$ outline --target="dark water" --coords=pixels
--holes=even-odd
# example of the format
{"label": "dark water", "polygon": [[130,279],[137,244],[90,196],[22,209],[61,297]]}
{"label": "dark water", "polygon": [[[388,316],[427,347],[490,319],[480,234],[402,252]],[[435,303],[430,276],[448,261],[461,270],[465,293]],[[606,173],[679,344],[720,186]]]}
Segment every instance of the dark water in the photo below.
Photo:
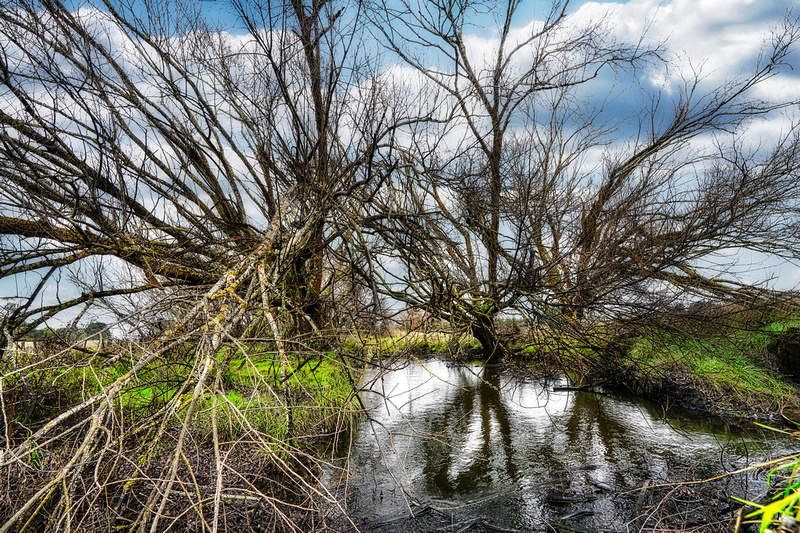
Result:
{"label": "dark water", "polygon": [[[755,498],[766,490],[764,469],[725,478],[703,488],[655,487],[640,497],[641,491],[627,492],[642,486],[707,478],[788,453],[792,442],[751,429],[735,428],[719,422],[667,417],[651,405],[618,395],[552,390],[567,383],[521,380],[498,367],[474,365],[458,366],[432,359],[373,376],[363,397],[370,418],[361,422],[347,444],[350,476],[338,489],[346,492],[349,512],[362,531],[490,531],[492,527],[522,531],[539,531],[554,523],[606,531],[632,531],[646,521],[652,525],[709,524],[729,518],[737,508],[730,495]],[[668,503],[654,504],[668,495]]]}

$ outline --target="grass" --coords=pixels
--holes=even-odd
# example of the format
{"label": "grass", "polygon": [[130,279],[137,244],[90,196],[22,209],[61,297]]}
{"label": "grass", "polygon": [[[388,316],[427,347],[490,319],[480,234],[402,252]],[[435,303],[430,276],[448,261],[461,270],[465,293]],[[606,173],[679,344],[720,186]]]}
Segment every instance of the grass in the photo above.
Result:
{"label": "grass", "polygon": [[[217,422],[222,438],[226,440],[240,439],[255,430],[279,447],[283,441],[296,437],[309,442],[318,437],[329,436],[348,427],[357,404],[350,379],[358,380],[358,376],[348,376],[348,371],[333,353],[310,356],[291,354],[282,362],[272,353],[259,346],[250,346],[246,354],[224,347],[217,355],[221,376],[221,388],[214,396],[210,387],[200,401],[191,426],[200,440],[210,439],[212,432],[212,415],[216,401]],[[30,409],[22,409],[20,401],[9,401],[9,414],[27,425],[46,418],[98,393],[133,368],[130,360],[120,359],[108,365],[105,360],[78,353],[47,361],[33,353],[19,354],[28,368],[26,380],[38,402]],[[134,381],[115,398],[115,406],[120,420],[137,425],[165,406],[178,392],[182,384],[189,378],[194,353],[182,351],[140,370]],[[24,399],[22,383],[18,374],[3,375],[6,400]],[[185,406],[175,414],[177,425],[186,411]]]}
{"label": "grass", "polygon": [[[200,435],[210,436],[211,416],[215,400],[219,425],[226,438],[238,439],[252,429],[268,434],[277,441],[296,436],[308,437],[329,435],[346,427],[356,406],[352,382],[358,380],[358,369],[347,369],[336,353],[292,354],[282,360],[266,346],[250,345],[243,350],[229,347],[221,349],[217,355],[223,386],[212,396],[210,389],[203,398],[193,425]],[[771,409],[797,403],[797,388],[788,383],[771,366],[766,346],[789,328],[800,326],[800,319],[771,322],[756,330],[730,328],[724,334],[707,332],[687,334],[653,330],[632,340],[620,363],[642,382],[664,380],[679,376],[710,399],[727,407],[754,406]],[[43,411],[62,409],[96,393],[131,368],[131,362],[121,359],[112,364],[102,359],[76,353],[72,356],[46,362],[28,374],[28,380],[46,401]],[[189,375],[194,355],[192,347],[185,347],[140,371],[135,382],[118,396],[117,406],[123,419],[133,423],[156,412],[173,398]],[[432,354],[461,355],[479,347],[475,339],[467,335],[436,331],[395,333],[378,336],[352,336],[345,342],[341,353],[358,355],[363,361],[390,354]],[[548,337],[537,344],[519,346],[522,356],[530,356],[546,349],[572,349],[580,354],[582,349],[556,337]],[[17,377],[11,377],[5,382],[6,390],[15,390]],[[43,412],[24,423],[46,418]],[[25,364],[35,363],[35,355],[28,354],[29,361],[21,361]]]}
{"label": "grass", "polygon": [[[217,398],[220,420],[228,421],[227,434],[229,438],[238,438],[250,427],[269,434],[276,443],[295,436],[312,437],[329,435],[344,429],[348,424],[347,413],[355,410],[357,403],[346,369],[333,353],[319,354],[312,357],[291,356],[281,361],[272,353],[260,353],[257,357],[249,356],[233,359],[225,369],[223,378],[227,392],[224,398]],[[207,409],[214,401],[209,399]]]}
{"label": "grass", "polygon": [[[759,524],[759,533],[775,530],[786,531],[796,530],[796,523],[800,516],[800,473],[800,460],[796,455],[784,458],[781,465],[771,470],[767,477],[767,481],[773,494],[772,501],[763,505],[734,497],[734,499],[757,509],[749,514],[746,518],[756,518]],[[774,430],[788,435],[796,439],[800,438],[800,434],[783,430]],[[787,527],[782,527],[785,522]]]}
{"label": "grass", "polygon": [[480,349],[480,345],[477,340],[470,336],[441,331],[412,331],[408,332],[397,332],[374,336],[353,335],[344,342],[343,352],[361,354],[369,357],[376,357],[401,354],[425,355],[429,354],[462,355],[470,351]]}
{"label": "grass", "polygon": [[678,374],[688,378],[693,386],[704,393],[706,397],[727,407],[748,406],[772,409],[797,403],[797,388],[788,382],[777,371],[773,370],[767,347],[779,335],[791,327],[796,327],[800,321],[790,320],[770,323],[764,327],[749,331],[743,328],[729,330],[723,333],[710,333],[680,334],[657,331],[635,338],[630,345],[624,362],[636,369],[644,377],[649,380],[667,379]]}
{"label": "grass", "polygon": [[[29,529],[40,530],[66,515],[70,531],[86,529],[81,522],[89,513],[71,507],[71,502],[108,504],[114,511],[101,516],[125,516],[124,522],[109,520],[107,529],[125,528],[150,504],[147,495],[170,495],[158,512],[177,520],[196,510],[202,519],[218,509],[249,527],[251,519],[260,521],[255,529],[271,531],[279,512],[312,509],[305,497],[317,488],[324,461],[334,454],[337,433],[348,430],[358,410],[352,384],[361,377],[336,353],[294,353],[280,359],[261,345],[238,350],[223,348],[214,354],[217,364],[209,364],[194,346],[187,346],[154,357],[133,347],[118,359],[68,350],[55,354],[21,351],[0,362],[4,415],[7,420],[6,447],[15,450],[18,461],[9,461],[6,492],[0,500],[0,514],[11,516],[31,498],[48,490],[57,497],[36,503],[41,514]],[[214,507],[217,493],[225,506]],[[58,498],[63,485],[66,505]],[[54,428],[45,438],[41,436],[48,427]],[[97,398],[93,404],[82,403],[88,398]],[[84,498],[87,486],[95,492]],[[127,383],[122,390],[112,386]]]}

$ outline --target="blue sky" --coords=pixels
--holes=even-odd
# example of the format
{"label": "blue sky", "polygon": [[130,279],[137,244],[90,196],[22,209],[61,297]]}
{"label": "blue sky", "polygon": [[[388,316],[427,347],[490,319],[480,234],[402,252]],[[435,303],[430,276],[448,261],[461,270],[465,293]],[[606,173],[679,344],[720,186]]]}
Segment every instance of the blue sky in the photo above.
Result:
{"label": "blue sky", "polygon": [[[719,86],[732,78],[748,72],[754,65],[764,40],[791,8],[796,16],[800,15],[797,0],[632,0],[624,3],[581,2],[578,11],[600,13],[607,9],[612,13],[620,35],[636,35],[648,23],[648,35],[655,40],[664,40],[669,54],[674,57],[677,67],[660,79],[657,70],[647,74],[654,88],[664,86],[668,91],[671,85],[679,82],[677,74],[693,69],[700,70],[705,78],[704,85],[708,87]],[[772,286],[782,289],[796,288],[800,282],[800,270],[797,266],[752,254],[738,254],[731,250],[728,255],[717,258],[722,263],[733,263],[743,279],[752,281],[770,279]],[[764,84],[754,96],[774,101],[789,101],[800,102],[800,53],[795,51],[782,73]],[[748,128],[751,143],[768,142],[788,126],[786,115],[776,114]],[[619,113],[624,113],[625,99],[618,99]],[[796,118],[798,114],[798,105],[787,111]]]}
{"label": "blue sky", "polygon": [[[669,71],[659,68],[636,72],[640,87],[666,91],[667,96],[680,78],[680,72],[701,71],[706,87],[715,87],[752,68],[764,39],[791,7],[800,14],[799,0],[631,0],[627,2],[603,2],[573,1],[570,7],[571,16],[581,19],[607,20],[613,35],[622,40],[636,39],[644,32],[649,43],[663,42],[672,65]],[[755,255],[738,255],[733,251],[719,260],[725,262],[737,262],[742,277],[753,281],[774,278],[772,285],[783,290],[800,285],[800,268],[785,263],[771,262]],[[777,101],[800,101],[800,54],[795,52],[783,73],[764,84],[758,96]],[[607,113],[621,117],[631,115],[632,99],[638,97],[638,88],[629,95],[624,92],[626,80],[607,76],[591,86],[592,93],[604,98],[615,86],[619,94],[606,108]],[[755,143],[769,140],[787,126],[786,117],[774,116],[752,126],[749,132]],[[547,14],[551,3],[544,1],[532,1],[522,4],[515,20],[516,27],[523,27]],[[36,274],[30,274],[16,279],[4,279],[0,285],[0,296],[12,296],[37,283]],[[202,2],[202,8],[211,18],[224,24],[231,19],[225,0],[214,2]],[[475,38],[492,39],[491,30],[475,27]],[[62,296],[72,291],[67,285],[61,288]],[[47,293],[48,300],[55,297],[54,288]],[[791,112],[797,117],[797,105]]]}
{"label": "blue sky", "polygon": [[[757,60],[764,41],[792,8],[795,16],[800,16],[800,2],[791,0],[631,0],[627,2],[572,2],[571,11],[576,18],[607,19],[620,39],[635,39],[644,32],[649,43],[663,42],[672,65],[669,71],[659,68],[637,73],[642,89],[663,90],[668,97],[681,82],[681,75],[695,71],[701,73],[704,88],[713,88],[751,71]],[[800,99],[800,53],[796,50],[781,73],[761,86],[754,96],[773,101],[794,101],[795,105],[784,114],[776,114],[751,125],[747,131],[749,142],[754,145],[763,142],[767,144],[788,127],[787,115],[797,118]],[[769,285],[781,289],[792,289],[800,285],[800,270],[797,266],[755,254],[743,254],[731,250],[713,260],[731,266],[745,281],[771,280]],[[638,104],[629,99],[644,98],[638,86],[626,93],[623,80],[607,76],[604,80],[610,91],[618,94],[606,107],[607,113],[623,119]],[[519,24],[524,25],[527,18],[546,13],[548,2],[530,2],[520,12]],[[592,85],[589,91],[603,98],[606,93],[602,83]],[[609,89],[613,82],[617,88]]]}
{"label": "blue sky", "polygon": [[[586,20],[606,22],[609,36],[623,42],[638,42],[641,36],[645,45],[661,45],[666,63],[647,65],[633,73],[625,71],[614,74],[609,69],[581,89],[581,95],[590,105],[603,101],[603,118],[614,124],[620,137],[635,136],[638,124],[636,113],[645,107],[653,94],[659,93],[665,103],[661,108],[669,113],[671,99],[679,94],[678,90],[685,80],[699,76],[701,92],[719,87],[753,71],[765,41],[792,7],[799,17],[798,1],[774,0],[631,0],[627,2],[572,2],[568,10],[576,28]],[[795,106],[750,124],[744,135],[746,144],[767,146],[788,130],[791,119],[800,117],[797,104],[800,100],[800,53],[795,51],[780,74],[762,83],[751,96],[774,102],[795,101]],[[713,263],[727,267],[743,281],[752,282],[768,281],[771,287],[790,290],[800,285],[800,269],[793,265],[755,254],[726,250],[717,257],[710,258]],[[497,41],[497,31],[490,12],[484,11],[474,17],[467,31],[473,34],[466,42],[487,52],[487,60],[494,56],[490,51]],[[521,4],[514,20],[514,28],[520,30],[550,13],[550,2],[534,1]],[[711,140],[710,136],[697,138],[698,146]],[[396,76],[410,75],[407,69]],[[435,61],[431,56],[422,60]],[[481,50],[474,50],[476,58]]]}

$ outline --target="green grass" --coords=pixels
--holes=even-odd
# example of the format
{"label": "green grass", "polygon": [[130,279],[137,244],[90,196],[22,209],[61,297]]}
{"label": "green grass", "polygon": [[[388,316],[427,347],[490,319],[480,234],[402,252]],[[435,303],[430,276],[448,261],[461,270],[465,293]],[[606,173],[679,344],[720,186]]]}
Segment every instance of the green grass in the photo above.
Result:
{"label": "green grass", "polygon": [[[735,497],[738,501],[756,508],[754,512],[748,514],[746,518],[757,518],[759,525],[759,533],[764,533],[768,531],[790,531],[791,527],[785,529],[781,528],[781,523],[787,516],[795,519],[800,519],[800,460],[795,456],[785,457],[782,464],[770,471],[767,480],[773,494],[772,501],[766,504],[762,504],[751,502]],[[788,435],[798,440],[798,433],[781,430],[774,430]]]}
{"label": "green grass", "polygon": [[741,329],[714,335],[709,333],[688,335],[660,332],[654,332],[634,339],[628,350],[626,362],[646,374],[648,379],[658,379],[680,374],[686,376],[709,397],[732,405],[769,406],[781,406],[794,403],[797,399],[797,389],[771,368],[767,347],[777,335],[796,325],[797,320],[772,323],[753,331]]}
{"label": "green grass", "polygon": [[229,389],[224,402],[224,411],[220,413],[221,419],[238,421],[228,428],[230,437],[235,438],[243,433],[247,424],[260,431],[268,432],[273,439],[282,440],[289,437],[288,417],[285,402],[289,401],[294,435],[312,436],[329,434],[340,430],[347,425],[347,413],[355,409],[357,404],[352,387],[344,367],[332,352],[311,357],[288,356],[282,363],[275,355],[263,353],[256,357],[245,357],[232,360],[224,372],[224,382]]}
{"label": "green grass", "polygon": [[[233,440],[246,437],[253,429],[278,447],[289,437],[310,438],[327,435],[346,428],[357,405],[349,380],[358,380],[358,375],[348,376],[342,362],[332,353],[312,356],[290,355],[282,363],[278,357],[261,346],[249,346],[246,353],[225,347],[216,355],[222,375],[222,391],[212,396],[213,375],[190,424],[201,440],[212,436],[212,416],[215,399],[217,404],[217,424],[223,440]],[[24,365],[32,365],[25,379],[41,404],[32,415],[20,407],[9,405],[9,416],[27,416],[23,423],[28,424],[42,420],[104,390],[117,379],[131,370],[132,362],[123,358],[109,365],[106,360],[80,355],[80,359],[36,362],[37,354],[25,354]],[[195,354],[188,352],[162,358],[138,372],[133,381],[115,398],[115,408],[121,421],[136,425],[162,408],[172,399],[189,376]],[[4,387],[9,397],[24,398],[19,375],[4,376]],[[175,425],[187,413],[185,406],[176,413]],[[287,403],[291,412],[292,431],[290,436]],[[188,395],[194,386],[190,383]]]}
{"label": "green grass", "polygon": [[420,355],[434,354],[453,355],[462,355],[470,351],[480,349],[480,343],[471,336],[461,335],[440,331],[424,332],[418,331],[402,332],[372,336],[352,336],[343,343],[342,349],[344,353],[361,354],[368,357],[387,356],[399,354]]}

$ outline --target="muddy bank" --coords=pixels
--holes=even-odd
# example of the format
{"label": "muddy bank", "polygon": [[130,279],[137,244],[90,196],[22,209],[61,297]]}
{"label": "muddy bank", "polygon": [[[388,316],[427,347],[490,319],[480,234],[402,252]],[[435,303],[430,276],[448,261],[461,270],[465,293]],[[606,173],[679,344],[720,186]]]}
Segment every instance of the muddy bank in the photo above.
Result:
{"label": "muddy bank", "polygon": [[[616,346],[610,355],[574,361],[569,365],[557,354],[539,354],[535,357],[522,352],[504,361],[493,362],[523,379],[549,379],[567,374],[565,368],[583,368],[580,372],[568,372],[571,385],[591,390],[596,387],[623,394],[631,394],[658,405],[664,410],[700,416],[724,417],[733,420],[741,420],[793,427],[800,426],[800,382],[782,369],[772,352],[744,357],[749,367],[754,359],[760,364],[759,372],[740,384],[695,373],[688,366],[666,359],[644,363],[636,361],[628,355],[626,346]],[[781,396],[765,393],[760,379],[765,373],[778,382],[773,385],[794,393]],[[783,360],[800,355],[784,346],[783,337],[779,337],[769,348],[783,354]],[[483,360],[481,351],[471,351],[450,359],[459,364]],[[758,382],[759,389],[750,390],[753,382]],[[793,329],[792,335],[800,337]]]}
{"label": "muddy bank", "polygon": [[797,402],[787,405],[755,400],[747,401],[737,400],[734,393],[727,394],[705,388],[702,383],[689,373],[673,372],[657,378],[650,378],[632,374],[605,372],[596,376],[595,380],[611,390],[634,394],[659,405],[666,411],[674,412],[679,416],[685,412],[695,416],[707,416],[770,424],[780,427],[787,425],[797,426],[800,419],[800,413]]}

